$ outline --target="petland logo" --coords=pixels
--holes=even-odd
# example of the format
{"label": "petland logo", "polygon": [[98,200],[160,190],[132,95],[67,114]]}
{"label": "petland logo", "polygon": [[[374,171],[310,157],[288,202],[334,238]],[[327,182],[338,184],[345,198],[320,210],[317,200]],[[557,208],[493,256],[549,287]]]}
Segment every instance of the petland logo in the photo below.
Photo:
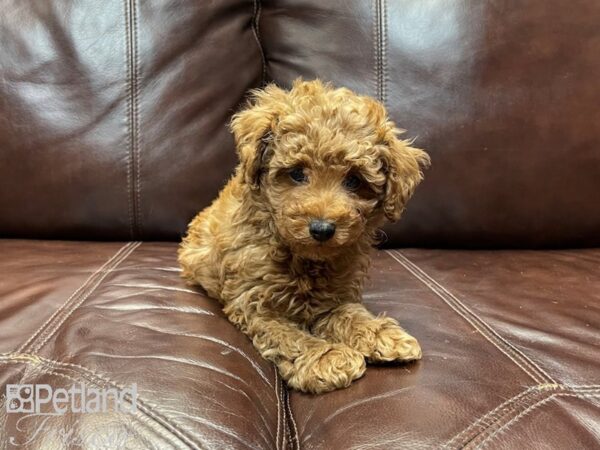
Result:
{"label": "petland logo", "polygon": [[40,415],[62,415],[68,412],[85,414],[90,413],[104,413],[110,411],[129,413],[137,413],[137,385],[133,384],[128,388],[124,389],[108,388],[99,389],[86,387],[83,383],[72,385],[69,389],[61,388],[54,389],[48,384],[7,384],[6,389],[6,413],[22,413]]}

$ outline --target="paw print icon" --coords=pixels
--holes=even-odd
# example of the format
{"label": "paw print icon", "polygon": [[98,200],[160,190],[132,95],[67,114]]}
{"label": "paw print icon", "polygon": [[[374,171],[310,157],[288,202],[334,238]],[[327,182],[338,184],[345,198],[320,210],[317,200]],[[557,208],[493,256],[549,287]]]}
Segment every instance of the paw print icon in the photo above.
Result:
{"label": "paw print icon", "polygon": [[7,413],[33,413],[35,408],[34,403],[33,385],[20,385],[8,384],[6,388],[6,407]]}

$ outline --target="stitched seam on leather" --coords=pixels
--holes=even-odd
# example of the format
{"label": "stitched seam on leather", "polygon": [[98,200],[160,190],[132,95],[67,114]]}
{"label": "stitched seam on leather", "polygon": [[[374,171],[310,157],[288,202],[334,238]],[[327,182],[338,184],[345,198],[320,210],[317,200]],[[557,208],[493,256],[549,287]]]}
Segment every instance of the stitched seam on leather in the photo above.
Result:
{"label": "stitched seam on leather", "polygon": [[[543,385],[535,386],[536,390],[529,395],[515,402],[508,408],[497,411],[493,414],[492,414],[483,421],[483,430],[493,427],[495,424],[503,422],[506,417],[512,417],[516,411],[532,403],[533,400],[541,396],[545,397],[550,392],[561,392],[559,391],[581,394],[593,393],[599,389],[593,389],[578,387],[571,387],[563,385],[554,385],[549,384]],[[468,442],[471,439],[467,439]]]}
{"label": "stitched seam on leather", "polygon": [[286,397],[285,388],[282,380],[280,376],[280,393],[282,400],[282,428],[283,432],[282,441],[282,448],[287,449],[289,448],[289,442],[291,438],[291,430],[289,426],[289,419],[287,415],[286,403]]}
{"label": "stitched seam on leather", "polygon": [[127,197],[129,224],[130,239],[135,239],[135,229],[132,196],[131,194],[133,186],[132,182],[133,162],[131,151],[132,144],[131,139],[131,117],[132,105],[131,101],[132,95],[132,91],[130,69],[130,29],[128,0],[123,0],[124,15],[125,21],[125,60],[126,82],[126,113],[127,131],[125,137],[125,142],[127,154],[126,162],[127,178]]}
{"label": "stitched seam on leather", "polygon": [[280,433],[281,413],[281,409],[279,391],[279,377],[277,367],[274,367],[275,378],[274,387],[276,396],[277,406],[277,418],[276,441],[276,449],[280,449],[279,441]]}
{"label": "stitched seam on leather", "polygon": [[125,10],[126,29],[127,81],[127,119],[129,128],[127,137],[128,155],[128,169],[130,174],[128,184],[128,195],[132,218],[130,226],[132,240],[139,235],[139,206],[138,202],[139,198],[139,166],[137,133],[138,125],[137,121],[138,100],[137,96],[138,90],[137,45],[137,27],[136,0],[124,0]]}
{"label": "stitched seam on leather", "polygon": [[[482,416],[448,441],[441,447],[446,449],[455,448],[464,448],[465,444],[471,446],[478,440],[482,439],[500,424],[504,419],[512,417],[516,411],[537,402],[540,396],[547,398],[549,393],[555,394],[561,391],[571,394],[576,394],[585,396],[590,393],[600,393],[600,386],[593,385],[589,386],[582,385],[572,386],[556,384],[543,384],[533,386],[511,398]],[[480,432],[476,432],[475,428],[480,428]]]}
{"label": "stitched seam on leather", "polygon": [[88,277],[71,295],[37,330],[32,334],[28,340],[17,349],[17,353],[26,353],[28,347],[48,325],[56,316],[60,314],[79,293],[83,289],[100,273],[118,257],[129,247],[133,244],[129,243],[123,246],[113,255],[99,268]]}
{"label": "stitched seam on leather", "polygon": [[277,441],[280,442],[280,448],[283,449],[287,448],[286,444],[289,439],[288,434],[290,434],[288,424],[288,420],[286,412],[285,402],[284,383],[276,367],[275,366],[276,382],[276,389],[278,404],[278,436],[281,429],[281,439]]}
{"label": "stitched seam on leather", "polygon": [[461,440],[465,436],[479,427],[484,430],[486,426],[490,426],[488,422],[493,421],[493,418],[502,413],[509,410],[512,405],[523,398],[523,397],[531,395],[533,393],[537,394],[539,391],[537,385],[531,387],[515,396],[507,400],[482,416],[474,422],[452,437],[444,446],[444,448],[451,448],[454,443]]}
{"label": "stitched seam on leather", "polygon": [[71,307],[69,309],[56,324],[51,331],[49,331],[44,339],[31,347],[30,353],[37,353],[59,329],[69,316],[70,317],[77,308],[82,305],[89,296],[99,287],[103,280],[137,248],[142,244],[139,242],[134,243],[108,266],[107,267],[94,282],[84,295],[81,290],[80,300]]}
{"label": "stitched seam on leather", "polygon": [[[495,339],[478,326],[478,322],[477,317],[471,319],[468,314],[470,311],[466,307],[462,308],[450,297],[439,292],[434,288],[437,286],[443,288],[439,284],[406,258],[405,256],[396,251],[398,257],[388,250],[387,253],[433,292],[444,301],[447,305],[464,319],[484,337],[510,359],[537,383],[542,383],[543,380],[539,378],[512,356]],[[405,259],[404,263],[399,257]],[[414,270],[411,266],[415,266]]]}
{"label": "stitched seam on leather", "polygon": [[499,339],[508,347],[507,350],[511,351],[521,357],[524,363],[529,364],[531,369],[537,371],[538,375],[545,377],[545,381],[551,384],[559,384],[548,373],[519,349],[505,338],[488,324],[479,316],[475,312],[471,310],[453,294],[427,274],[414,263],[411,261],[404,255],[399,252],[398,253],[433,282],[439,286],[449,297],[453,299],[469,313],[473,316],[491,333],[498,339]]}
{"label": "stitched seam on leather", "polygon": [[[563,392],[553,393],[546,398],[542,399],[528,407],[506,422],[502,424],[496,424],[497,427],[495,431],[488,435],[482,440],[478,444],[474,443],[473,444],[469,443],[465,448],[469,448],[473,447],[481,450],[487,446],[492,440],[499,436],[499,434],[505,432],[520,421],[523,418],[535,410],[551,401],[552,400],[558,397],[572,397],[582,399],[600,397],[600,391],[596,392],[577,393],[573,392]],[[478,441],[479,439],[481,436],[478,436]]]}
{"label": "stitched seam on leather", "polygon": [[373,0],[373,35],[375,58],[376,97],[384,106],[387,101],[386,89],[387,77],[387,4],[386,0]]}
{"label": "stitched seam on leather", "polygon": [[299,448],[299,436],[297,426],[290,404],[290,392],[286,390],[285,397],[286,400],[285,403],[289,419],[292,426],[290,432],[292,449],[296,450],[300,449]]}
{"label": "stitched seam on leather", "polygon": [[380,12],[381,20],[381,29],[380,33],[381,39],[381,62],[380,60],[381,68],[381,101],[385,106],[387,102],[387,38],[388,40],[387,31],[387,0],[381,0],[381,14]]}
{"label": "stitched seam on leather", "polygon": [[387,253],[439,297],[458,314],[469,323],[483,336],[511,360],[536,382],[541,384],[546,383],[557,384],[555,380],[551,377],[526,356],[502,337],[490,326],[463,304],[460,300],[401,253],[396,250],[395,254],[388,250]]}
{"label": "stitched seam on leather", "polygon": [[514,413],[536,401],[541,397],[546,397],[549,392],[555,392],[561,390],[569,389],[568,387],[561,385],[544,384],[533,386],[508,400],[479,418],[473,423],[445,444],[443,448],[450,448],[458,442],[460,444],[455,448],[463,448],[463,446],[477,439],[488,430],[504,420],[507,416],[512,417]]}
{"label": "stitched seam on leather", "polygon": [[[25,355],[13,355],[1,362],[6,363],[24,363],[29,365],[34,364],[34,368],[38,369],[43,373],[50,374],[69,379],[75,382],[79,382],[83,381],[99,388],[109,385],[123,391],[125,387],[116,382],[85,367],[77,364],[68,363],[51,360],[35,355],[23,354]],[[160,413],[155,410],[155,406],[143,399],[138,395],[136,399],[136,407],[157,424],[170,433],[170,437],[176,437],[181,442],[188,446],[199,449],[201,448],[195,441],[186,431],[181,429]],[[56,372],[56,370],[69,370],[74,373],[77,377],[69,375],[65,373]]]}
{"label": "stitched seam on leather", "polygon": [[373,18],[373,36],[374,58],[375,92],[375,97],[381,101],[380,88],[380,51],[379,24],[379,10],[380,0],[372,0]]}
{"label": "stitched seam on leather", "polygon": [[138,44],[139,29],[138,22],[138,11],[137,0],[132,0],[133,32],[133,37],[132,39],[134,51],[133,50],[134,62],[133,66],[134,70],[133,74],[134,86],[133,98],[134,114],[135,123],[133,128],[136,158],[136,184],[135,188],[136,196],[135,210],[136,216],[137,234],[141,237],[142,232],[141,201],[141,157],[140,134],[140,110],[139,106],[140,86],[140,70]]}
{"label": "stitched seam on leather", "polygon": [[260,37],[260,18],[262,10],[262,0],[254,0],[254,4],[252,22],[252,27],[254,36],[258,46],[261,58],[262,69],[261,80],[261,86],[266,84],[267,73],[267,69],[266,56],[264,50],[263,44]]}
{"label": "stitched seam on leather", "polygon": [[283,382],[280,376],[279,379],[279,385],[278,387],[280,395],[282,410],[282,419],[281,423],[282,431],[282,440],[281,444],[283,449],[287,449],[288,445],[287,444],[289,440],[289,430],[287,414],[285,406],[285,395]]}

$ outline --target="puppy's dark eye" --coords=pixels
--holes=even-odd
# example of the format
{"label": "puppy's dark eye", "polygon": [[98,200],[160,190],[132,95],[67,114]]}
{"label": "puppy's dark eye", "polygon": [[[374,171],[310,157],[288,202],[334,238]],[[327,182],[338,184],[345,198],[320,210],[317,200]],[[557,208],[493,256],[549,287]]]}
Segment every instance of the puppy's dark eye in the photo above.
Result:
{"label": "puppy's dark eye", "polygon": [[289,175],[291,179],[297,183],[304,183],[308,181],[308,177],[305,175],[304,170],[302,167],[295,167],[289,171]]}
{"label": "puppy's dark eye", "polygon": [[345,177],[345,178],[343,182],[343,185],[347,190],[352,191],[356,191],[361,186],[362,182],[361,178],[358,176],[354,174],[350,174]]}

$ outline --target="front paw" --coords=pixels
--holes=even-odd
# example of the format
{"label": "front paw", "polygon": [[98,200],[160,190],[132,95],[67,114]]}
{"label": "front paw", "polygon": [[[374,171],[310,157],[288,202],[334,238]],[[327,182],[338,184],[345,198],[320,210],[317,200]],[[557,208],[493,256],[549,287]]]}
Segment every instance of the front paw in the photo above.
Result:
{"label": "front paw", "polygon": [[315,393],[322,393],[349,386],[353,380],[360,378],[365,373],[366,367],[364,356],[359,352],[343,344],[327,344],[321,347],[309,350],[296,359],[284,376],[287,380],[289,386],[304,392]]}
{"label": "front paw", "polygon": [[422,355],[421,347],[416,339],[398,326],[391,326],[393,327],[383,328],[378,331],[373,347],[370,353],[367,357],[370,362],[410,361],[421,359]]}
{"label": "front paw", "polygon": [[366,357],[369,362],[377,362],[408,361],[421,359],[422,355],[420,346],[416,339],[401,328],[396,321],[390,318],[378,318],[366,324],[360,329],[355,329],[352,341],[351,346],[359,351]]}

